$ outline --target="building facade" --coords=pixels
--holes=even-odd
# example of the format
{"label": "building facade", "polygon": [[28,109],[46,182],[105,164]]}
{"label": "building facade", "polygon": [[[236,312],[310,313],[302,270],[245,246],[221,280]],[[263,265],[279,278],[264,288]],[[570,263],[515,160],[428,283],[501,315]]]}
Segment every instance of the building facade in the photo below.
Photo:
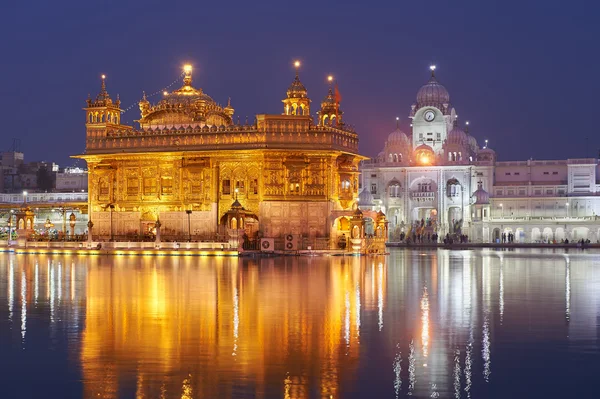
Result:
{"label": "building facade", "polygon": [[390,224],[389,233],[391,241],[397,241],[406,235],[420,234],[428,237],[436,232],[441,237],[465,235],[473,242],[541,242],[585,239],[596,243],[600,237],[600,225],[596,217],[600,212],[600,199],[599,168],[597,159],[575,159],[547,161],[498,162],[494,151],[488,147],[487,140],[480,146],[474,136],[469,133],[468,122],[460,127],[448,91],[438,81],[433,67],[428,82],[418,90],[416,102],[410,108],[411,131],[408,135],[398,128],[390,134],[377,158],[361,163],[361,191],[359,202],[361,209],[381,210],[386,214]]}
{"label": "building facade", "polygon": [[257,219],[230,221],[228,228],[245,228],[248,234],[276,237],[292,234],[314,237],[332,237],[339,234],[339,218],[350,217],[358,197],[359,174],[358,163],[366,158],[358,155],[358,135],[343,122],[338,100],[331,87],[318,112],[318,124],[310,114],[311,101],[297,73],[283,100],[283,113],[279,115],[259,114],[253,123],[235,121],[231,101],[222,107],[199,88],[192,86],[192,69],[187,65],[184,69],[183,87],[171,92],[165,92],[161,100],[152,105],[144,95],[139,103],[141,116],[136,127],[121,124],[120,100],[113,101],[107,92],[103,76],[101,90],[95,100],[88,99],[86,109],[86,153],[78,157],[88,162],[89,212],[95,235],[109,237],[144,234],[152,230],[160,219],[162,237],[190,236],[199,238],[217,233],[223,217],[236,200]]}

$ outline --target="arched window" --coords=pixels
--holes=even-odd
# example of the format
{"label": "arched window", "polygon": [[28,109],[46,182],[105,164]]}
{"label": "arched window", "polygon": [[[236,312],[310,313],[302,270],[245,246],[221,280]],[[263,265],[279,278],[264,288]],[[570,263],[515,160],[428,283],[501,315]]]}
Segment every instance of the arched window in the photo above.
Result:
{"label": "arched window", "polygon": [[397,154],[394,154],[393,156],[393,160],[394,162],[398,162],[398,158]]}

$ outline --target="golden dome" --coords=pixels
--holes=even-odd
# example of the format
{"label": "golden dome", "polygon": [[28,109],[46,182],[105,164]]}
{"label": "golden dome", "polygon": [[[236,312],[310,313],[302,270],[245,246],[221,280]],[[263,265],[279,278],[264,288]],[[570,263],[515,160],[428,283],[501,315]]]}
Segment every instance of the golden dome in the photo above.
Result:
{"label": "golden dome", "polygon": [[163,98],[157,103],[151,106],[144,97],[140,103],[140,108],[143,118],[139,121],[142,128],[154,125],[173,125],[178,124],[193,125],[197,124],[218,126],[231,124],[234,111],[229,101],[227,107],[223,107],[215,102],[212,97],[204,93],[201,88],[196,88],[192,86],[192,70],[191,66],[186,65],[184,69],[184,74],[183,85],[178,89],[171,92],[165,92]]}

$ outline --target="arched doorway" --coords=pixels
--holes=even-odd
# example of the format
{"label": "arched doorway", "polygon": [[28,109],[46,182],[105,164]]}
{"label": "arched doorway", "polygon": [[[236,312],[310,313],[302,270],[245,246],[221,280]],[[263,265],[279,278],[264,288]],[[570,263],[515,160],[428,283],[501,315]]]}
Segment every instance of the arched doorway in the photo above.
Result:
{"label": "arched doorway", "polygon": [[541,233],[540,229],[536,227],[532,229],[531,237],[531,241],[534,242],[540,242],[541,240]]}
{"label": "arched doorway", "polygon": [[561,242],[565,240],[566,239],[566,235],[564,229],[560,227],[556,229],[555,234],[555,238],[557,242]]}
{"label": "arched doorway", "polygon": [[554,235],[552,229],[548,227],[547,227],[543,229],[542,235],[544,242],[550,242],[554,240]]}
{"label": "arched doorway", "polygon": [[499,243],[501,238],[500,229],[498,228],[494,228],[492,234],[492,242],[495,243]]}
{"label": "arched doorway", "polygon": [[586,240],[588,239],[589,229],[586,227],[576,227],[578,228],[574,228],[572,233],[574,242],[575,241]]}

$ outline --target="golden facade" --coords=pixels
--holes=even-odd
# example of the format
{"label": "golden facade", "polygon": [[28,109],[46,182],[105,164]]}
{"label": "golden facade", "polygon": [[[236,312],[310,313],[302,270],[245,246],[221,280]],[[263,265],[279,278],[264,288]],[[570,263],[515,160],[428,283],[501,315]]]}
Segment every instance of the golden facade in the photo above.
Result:
{"label": "golden facade", "polygon": [[87,161],[89,172],[89,213],[94,225],[94,234],[103,237],[146,233],[160,218],[163,236],[187,236],[188,230],[194,237],[216,233],[219,222],[236,198],[244,208],[258,216],[258,221],[246,224],[246,229],[270,237],[294,234],[315,237],[326,237],[337,233],[336,218],[350,215],[358,197],[358,163],[364,158],[358,154],[358,134],[342,122],[338,101],[331,89],[322,104],[316,125],[310,113],[310,99],[297,74],[284,99],[283,115],[258,114],[254,123],[234,123],[234,111],[229,100],[224,108],[200,89],[193,87],[191,66],[185,66],[182,87],[165,95],[157,104],[151,104],[144,95],[139,104],[141,115],[138,128],[120,124],[120,100],[113,102],[106,89],[104,75],[100,93],[95,100],[88,99],[86,110],[86,154],[79,156]]}

